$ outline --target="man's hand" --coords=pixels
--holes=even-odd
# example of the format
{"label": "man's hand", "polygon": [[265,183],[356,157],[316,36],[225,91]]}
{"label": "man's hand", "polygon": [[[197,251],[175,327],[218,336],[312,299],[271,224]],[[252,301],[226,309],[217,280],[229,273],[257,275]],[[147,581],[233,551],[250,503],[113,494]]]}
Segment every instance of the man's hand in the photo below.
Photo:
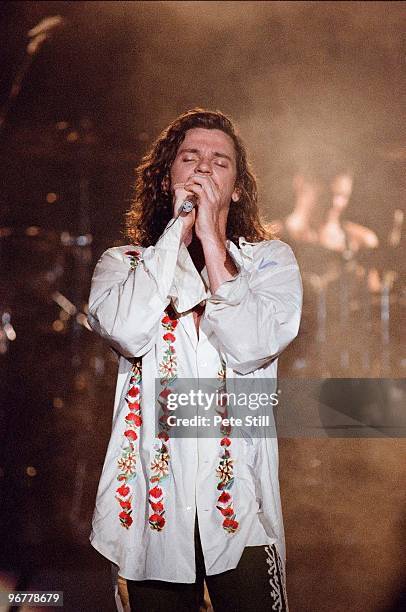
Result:
{"label": "man's hand", "polygon": [[[196,217],[196,209],[194,208],[191,212],[187,213],[183,212],[180,215],[183,224],[182,235],[181,239],[187,246],[190,242],[192,238],[192,229],[195,223]],[[172,186],[174,201],[174,217],[176,217],[182,204],[193,192],[186,190],[185,185],[179,183]]]}
{"label": "man's hand", "polygon": [[215,241],[225,239],[225,231],[226,215],[220,215],[222,206],[220,189],[211,176],[198,174],[193,174],[185,184],[185,188],[188,192],[196,195],[198,199],[198,208],[196,216],[195,227],[196,236],[202,241]]}
{"label": "man's hand", "polygon": [[202,245],[211,291],[214,294],[222,283],[233,278],[238,272],[236,267],[226,248],[226,227],[228,207],[224,206],[219,188],[211,176],[195,174],[188,179],[184,188],[198,196],[198,202],[195,225],[195,232]]}

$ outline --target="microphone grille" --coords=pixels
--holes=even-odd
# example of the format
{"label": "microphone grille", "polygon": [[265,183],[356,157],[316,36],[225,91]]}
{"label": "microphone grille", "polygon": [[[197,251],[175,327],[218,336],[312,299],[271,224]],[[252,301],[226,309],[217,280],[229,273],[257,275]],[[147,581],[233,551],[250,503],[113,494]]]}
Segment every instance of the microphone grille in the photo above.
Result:
{"label": "microphone grille", "polygon": [[188,213],[192,211],[195,205],[193,201],[188,199],[183,202],[182,208],[183,212],[184,212]]}

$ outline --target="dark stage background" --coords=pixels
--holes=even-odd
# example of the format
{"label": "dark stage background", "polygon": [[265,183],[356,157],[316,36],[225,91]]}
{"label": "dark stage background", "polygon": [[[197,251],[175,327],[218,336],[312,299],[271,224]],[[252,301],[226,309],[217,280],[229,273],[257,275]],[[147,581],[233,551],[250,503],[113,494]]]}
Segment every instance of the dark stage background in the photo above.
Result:
{"label": "dark stage background", "polygon": [[[403,215],[405,190],[404,73],[404,2],[4,2],[0,9],[0,153],[1,157],[0,288],[0,447],[0,589],[64,590],[66,610],[114,611],[109,563],[88,545],[93,505],[110,430],[116,371],[115,357],[87,327],[86,312],[91,273],[100,254],[110,246],[123,243],[123,215],[131,200],[134,167],[162,128],[184,110],[198,106],[221,110],[237,121],[259,178],[261,212],[293,247],[301,265],[305,288],[304,319],[299,337],[280,359],[280,377],[373,379],[377,385],[385,378],[385,402],[403,403],[406,357],[402,351],[402,323],[405,305]],[[336,437],[323,427],[318,438],[293,437],[280,439],[280,473],[288,553],[288,590],[291,612],[394,612],[405,608],[406,479],[404,429],[374,437]],[[344,218],[369,230],[370,246],[334,260],[328,268],[320,268],[332,253],[324,247],[309,252],[283,231],[284,221],[297,205],[299,184],[317,185],[320,211],[329,209],[334,177],[351,176],[351,188]],[[61,16],[42,40],[40,32],[28,34],[44,17]]]}

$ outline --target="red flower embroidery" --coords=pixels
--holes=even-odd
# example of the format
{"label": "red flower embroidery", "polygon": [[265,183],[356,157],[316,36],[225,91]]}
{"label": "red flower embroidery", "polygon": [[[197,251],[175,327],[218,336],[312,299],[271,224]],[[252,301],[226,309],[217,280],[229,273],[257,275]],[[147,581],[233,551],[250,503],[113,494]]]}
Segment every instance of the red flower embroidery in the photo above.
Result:
{"label": "red flower embroidery", "polygon": [[132,511],[132,502],[133,496],[131,494],[132,490],[129,484],[136,476],[137,450],[135,442],[138,438],[136,430],[142,423],[142,419],[139,413],[141,407],[139,402],[132,402],[131,398],[140,395],[141,373],[140,363],[134,363],[130,380],[130,386],[127,392],[126,399],[130,410],[137,409],[138,413],[130,412],[124,417],[126,426],[123,435],[127,441],[127,445],[122,447],[122,451],[117,463],[120,471],[116,479],[123,484],[116,491],[120,497],[115,496],[123,511],[119,514],[120,524],[128,530],[133,521],[130,515]]}
{"label": "red flower embroidery", "polygon": [[158,529],[156,530],[160,530],[164,527],[165,523],[165,519],[162,515],[158,514],[154,514],[149,517],[149,522],[152,527]]}
{"label": "red flower embroidery", "polygon": [[177,361],[176,352],[173,344],[176,338],[173,332],[179,322],[173,318],[167,313],[161,318],[161,323],[165,331],[162,337],[166,344],[162,359],[159,365],[160,380],[162,387],[157,400],[161,410],[161,413],[158,420],[159,426],[159,431],[157,437],[161,444],[156,446],[156,451],[150,465],[151,475],[149,479],[151,485],[155,485],[149,492],[149,500],[153,513],[149,518],[150,528],[161,532],[165,524],[165,520],[163,516],[165,512],[164,505],[164,490],[158,486],[168,475],[169,471],[170,454],[168,441],[169,441],[167,418],[169,413],[167,406],[167,398],[171,390],[170,386],[177,374]]}
{"label": "red flower embroidery", "polygon": [[239,525],[240,524],[236,521],[231,519],[226,518],[223,522],[223,528],[230,532],[235,532],[237,529]]}
{"label": "red flower embroidery", "polygon": [[124,435],[128,438],[132,440],[136,440],[138,438],[137,433],[133,430],[126,430],[124,433]]}
{"label": "red flower embroidery", "polygon": [[219,508],[219,509],[223,516],[232,516],[234,515],[234,511],[231,506],[226,507],[228,508]]}
{"label": "red flower embroidery", "polygon": [[130,490],[130,488],[124,484],[115,491],[118,493],[123,497],[125,497],[129,494]]}
{"label": "red flower embroidery", "polygon": [[219,497],[218,500],[219,503],[223,503],[223,504],[228,502],[231,498],[230,494],[224,491]]}
{"label": "red flower embroidery", "polygon": [[126,421],[133,422],[135,426],[139,427],[142,423],[142,417],[137,414],[133,413],[129,413],[126,417]]}
{"label": "red flower embroidery", "polygon": [[120,520],[122,525],[126,528],[128,529],[131,525],[133,521],[133,520],[130,515],[130,514],[125,511],[122,511],[119,515]]}
{"label": "red flower embroidery", "polygon": [[[232,489],[234,481],[233,471],[234,463],[229,448],[231,445],[231,441],[228,436],[231,434],[231,426],[225,426],[222,421],[220,427],[220,431],[223,437],[220,441],[220,446],[222,449],[219,460],[219,464],[216,472],[219,479],[217,486],[217,490],[222,491],[217,501],[223,505],[228,503],[228,507],[216,506],[222,515],[226,517],[222,524],[223,528],[229,533],[233,533],[239,528],[239,523],[235,519],[235,512],[233,508],[232,496],[227,490]],[[217,412],[223,419],[227,418],[227,407],[224,408],[224,404],[223,399],[226,398],[225,391],[226,388],[225,375],[226,370],[224,364],[218,373],[218,378],[221,383]]]}
{"label": "red flower embroidery", "polygon": [[162,495],[162,490],[160,487],[156,486],[149,491],[150,495],[151,496],[155,498],[160,498]]}
{"label": "red flower embroidery", "polygon": [[129,410],[133,410],[136,411],[140,410],[140,404],[137,402],[133,403],[128,403],[128,406]]}
{"label": "red flower embroidery", "polygon": [[164,508],[163,504],[160,502],[154,503],[156,502],[150,502],[150,504],[154,512],[159,513],[157,512],[162,512]]}
{"label": "red flower embroidery", "polygon": [[136,269],[142,257],[141,251],[131,250],[124,253],[129,257],[130,261],[130,266],[132,270]]}
{"label": "red flower embroidery", "polygon": [[127,501],[119,500],[120,506],[124,509],[128,510],[131,509],[131,501]]}

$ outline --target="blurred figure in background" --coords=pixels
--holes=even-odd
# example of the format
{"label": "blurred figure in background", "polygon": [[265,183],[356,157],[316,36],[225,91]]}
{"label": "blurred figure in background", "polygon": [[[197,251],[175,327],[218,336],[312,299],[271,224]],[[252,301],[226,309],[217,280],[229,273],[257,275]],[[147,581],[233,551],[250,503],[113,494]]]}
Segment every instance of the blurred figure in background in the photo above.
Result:
{"label": "blurred figure in background", "polygon": [[299,242],[319,245],[329,250],[343,253],[349,248],[354,254],[362,249],[369,249],[378,247],[378,239],[375,233],[371,229],[345,218],[353,189],[354,177],[352,171],[348,169],[339,170],[331,175],[327,166],[325,169],[317,168],[311,169],[301,169],[295,175],[292,182],[294,194],[294,209],[285,219],[273,221],[272,224],[275,231],[289,242]]}
{"label": "blurred figure in background", "polygon": [[319,231],[318,238],[321,245],[326,248],[335,251],[343,253],[348,249],[353,253],[357,253],[361,249],[365,248],[369,249],[378,247],[378,239],[375,233],[370,229],[364,226],[346,219],[345,214],[352,194],[354,178],[350,170],[344,170],[334,176],[329,185],[329,191],[331,206],[327,212],[326,218]]}
{"label": "blurred figure in background", "polygon": [[[304,373],[309,369],[319,375],[352,375],[369,368],[369,355],[360,355],[357,334],[368,327],[370,320],[369,305],[370,295],[368,286],[372,263],[370,254],[378,247],[379,241],[373,230],[350,219],[349,211],[354,182],[354,173],[350,166],[337,160],[333,156],[311,155],[312,160],[299,167],[292,180],[294,199],[294,209],[284,218],[271,223],[273,231],[294,248],[302,270],[304,286],[304,306],[301,329],[302,335],[290,353],[292,361],[288,364],[285,359],[285,371],[302,369]],[[339,338],[348,338],[349,334],[350,338],[347,345],[340,345]],[[335,347],[327,353],[326,346]]]}

